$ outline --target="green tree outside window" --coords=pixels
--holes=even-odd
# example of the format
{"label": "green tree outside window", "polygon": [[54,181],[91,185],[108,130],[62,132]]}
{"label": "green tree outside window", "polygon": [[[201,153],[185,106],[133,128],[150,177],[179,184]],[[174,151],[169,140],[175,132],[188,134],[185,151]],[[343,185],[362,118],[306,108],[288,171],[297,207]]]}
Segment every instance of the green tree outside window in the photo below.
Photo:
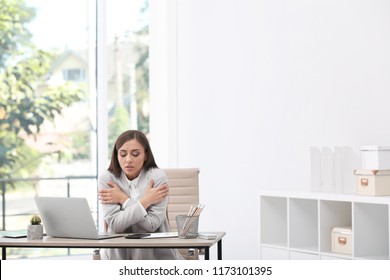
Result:
{"label": "green tree outside window", "polygon": [[[35,17],[35,11],[26,5],[23,0],[0,0],[0,178],[8,178],[15,175],[16,170],[29,168],[26,164],[33,157],[38,159],[45,156],[25,144],[25,139],[32,135],[37,135],[45,121],[53,122],[56,116],[62,113],[63,109],[81,100],[85,94],[85,90],[78,85],[67,83],[54,87],[49,87],[45,82],[54,58],[53,54],[39,49],[30,42],[31,34],[27,28],[27,24]],[[36,167],[36,161],[30,168]]]}

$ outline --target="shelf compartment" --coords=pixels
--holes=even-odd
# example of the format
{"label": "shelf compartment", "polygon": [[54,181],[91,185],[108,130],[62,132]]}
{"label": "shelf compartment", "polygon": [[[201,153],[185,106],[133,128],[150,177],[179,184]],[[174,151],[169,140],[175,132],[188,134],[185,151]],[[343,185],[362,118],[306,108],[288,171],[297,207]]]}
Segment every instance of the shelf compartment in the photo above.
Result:
{"label": "shelf compartment", "polygon": [[289,258],[289,250],[286,248],[278,248],[265,246],[261,246],[261,259],[274,260],[288,260]]}
{"label": "shelf compartment", "polygon": [[318,252],[318,201],[313,199],[289,198],[289,246],[292,248],[296,248],[313,250],[314,252]]}
{"label": "shelf compartment", "polygon": [[379,260],[377,259],[389,259],[389,212],[388,205],[371,203],[354,203],[354,222],[353,226],[354,242],[354,257],[358,258]]}
{"label": "shelf compartment", "polygon": [[293,260],[319,260],[320,258],[320,256],[318,254],[312,253],[303,252],[291,250],[290,253],[290,259]]}
{"label": "shelf compartment", "polygon": [[274,245],[287,247],[287,198],[276,197],[268,196],[261,196],[260,201],[260,219],[261,227],[260,236],[261,243],[272,244]]}
{"label": "shelf compartment", "polygon": [[320,252],[326,252],[331,253],[332,243],[332,227],[339,227],[352,226],[352,202],[335,201],[325,200],[320,202],[320,232]]}
{"label": "shelf compartment", "polygon": [[352,260],[352,257],[350,255],[332,254],[321,254],[320,257],[321,260]]}

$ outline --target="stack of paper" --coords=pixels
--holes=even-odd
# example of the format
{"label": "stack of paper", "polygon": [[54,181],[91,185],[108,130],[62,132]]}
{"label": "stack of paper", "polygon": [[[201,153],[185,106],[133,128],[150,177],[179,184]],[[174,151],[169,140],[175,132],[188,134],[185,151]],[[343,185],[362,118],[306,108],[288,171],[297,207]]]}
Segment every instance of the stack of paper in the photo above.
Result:
{"label": "stack of paper", "polygon": [[144,239],[148,239],[159,238],[163,238],[178,237],[178,232],[154,232],[156,233],[152,233],[148,236],[142,238]]}
{"label": "stack of paper", "polygon": [[216,239],[217,235],[215,233],[205,232],[199,232],[198,235],[198,237],[202,239],[206,239],[210,240],[212,239]]}
{"label": "stack of paper", "polygon": [[12,238],[20,238],[27,237],[27,230],[16,230],[12,231],[0,231],[0,235],[1,237]]}

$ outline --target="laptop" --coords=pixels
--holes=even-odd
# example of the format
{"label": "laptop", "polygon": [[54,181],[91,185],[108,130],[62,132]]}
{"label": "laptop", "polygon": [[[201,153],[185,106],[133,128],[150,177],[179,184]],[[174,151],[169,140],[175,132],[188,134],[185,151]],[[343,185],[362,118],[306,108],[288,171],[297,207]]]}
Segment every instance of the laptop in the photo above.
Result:
{"label": "laptop", "polygon": [[123,234],[99,234],[94,221],[87,201],[85,198],[67,197],[36,197],[35,200],[45,231],[48,236],[66,238],[91,239],[97,240],[102,239],[114,238],[123,236]]}

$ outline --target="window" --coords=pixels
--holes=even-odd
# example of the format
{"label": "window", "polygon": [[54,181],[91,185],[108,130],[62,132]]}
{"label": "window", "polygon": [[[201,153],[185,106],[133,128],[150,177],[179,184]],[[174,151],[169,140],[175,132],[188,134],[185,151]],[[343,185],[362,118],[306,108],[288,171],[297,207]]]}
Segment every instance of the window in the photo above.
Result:
{"label": "window", "polygon": [[[106,165],[107,154],[100,160],[97,147],[98,137],[102,137],[99,126],[106,125],[109,130],[109,139],[100,140],[111,149],[113,140],[123,130],[131,128],[140,129],[147,133],[149,129],[148,64],[148,37],[147,0],[130,1],[126,0],[24,0],[19,1],[1,0],[1,10],[0,31],[2,41],[0,45],[0,143],[0,186],[6,190],[4,194],[6,207],[1,209],[3,230],[14,230],[25,229],[31,216],[37,212],[33,196],[78,196],[87,198],[94,217],[98,220],[98,206],[96,194],[98,164]],[[29,256],[60,255],[69,253],[66,249],[50,250],[13,250],[13,257],[7,253],[9,259]],[[107,67],[99,83],[107,81],[106,90],[96,92],[98,66],[96,50],[105,48],[105,56],[98,58],[106,60]],[[102,27],[107,35],[106,40],[97,40],[97,24],[102,18],[96,18],[97,14],[106,20],[107,25]],[[108,101],[98,106],[105,106],[107,116],[101,115],[96,102],[102,95]],[[102,9],[104,14],[96,13],[98,3],[105,5],[107,9]],[[19,19],[19,22],[7,21],[7,18]],[[79,253],[83,251],[73,249],[71,253]]]}
{"label": "window", "polygon": [[80,82],[85,81],[85,71],[82,69],[63,69],[62,72],[64,81],[71,81]]}
{"label": "window", "polygon": [[120,133],[128,129],[139,129],[146,133],[149,132],[149,49],[148,2],[143,0],[130,1],[126,0],[113,0],[107,2],[107,46],[108,96],[107,108],[108,116],[109,151],[112,149],[114,142]]}

